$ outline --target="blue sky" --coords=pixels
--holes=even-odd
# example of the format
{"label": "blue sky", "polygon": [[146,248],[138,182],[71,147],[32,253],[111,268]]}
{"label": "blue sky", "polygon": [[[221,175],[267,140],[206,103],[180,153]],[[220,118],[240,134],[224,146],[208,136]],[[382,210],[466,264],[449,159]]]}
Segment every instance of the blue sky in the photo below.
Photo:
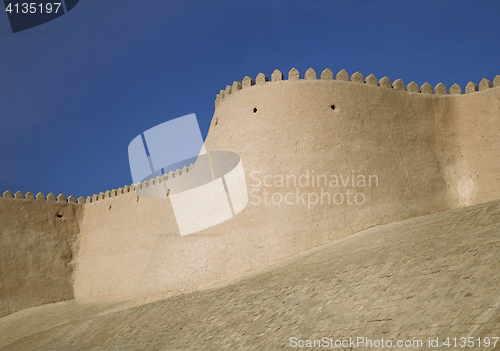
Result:
{"label": "blue sky", "polygon": [[373,72],[378,78],[387,76],[393,81],[400,77],[406,84],[414,80],[420,85],[427,81],[433,86],[442,81],[448,88],[455,82],[464,87],[469,80],[478,83],[484,77],[492,81],[500,71],[500,32],[498,25],[500,1],[337,1],[331,0],[287,1],[129,1],[80,0],[79,4],[67,14],[43,25],[15,34],[11,32],[6,13],[0,16],[0,192],[7,190],[85,196],[132,183],[126,147],[140,133],[165,121],[195,112],[205,137],[213,114],[216,94],[234,81],[263,72],[269,77],[276,67],[286,74],[293,66],[303,74],[310,66],[319,73],[326,67],[336,73],[343,68],[351,74],[358,70],[365,76]]}

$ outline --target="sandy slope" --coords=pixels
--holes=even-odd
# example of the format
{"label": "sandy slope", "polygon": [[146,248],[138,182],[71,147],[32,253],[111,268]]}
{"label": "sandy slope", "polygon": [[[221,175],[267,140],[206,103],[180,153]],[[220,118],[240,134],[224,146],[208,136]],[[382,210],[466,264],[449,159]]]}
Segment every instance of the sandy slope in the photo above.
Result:
{"label": "sandy slope", "polygon": [[261,350],[290,349],[290,338],[306,339],[364,337],[374,340],[422,339],[427,350],[428,337],[437,338],[471,336],[475,337],[500,336],[500,200],[479,205],[413,219],[369,229],[349,237],[303,253],[280,263],[251,273],[229,283],[207,290],[179,296],[133,308],[124,308],[126,302],[68,302],[31,308],[0,319],[0,350]]}

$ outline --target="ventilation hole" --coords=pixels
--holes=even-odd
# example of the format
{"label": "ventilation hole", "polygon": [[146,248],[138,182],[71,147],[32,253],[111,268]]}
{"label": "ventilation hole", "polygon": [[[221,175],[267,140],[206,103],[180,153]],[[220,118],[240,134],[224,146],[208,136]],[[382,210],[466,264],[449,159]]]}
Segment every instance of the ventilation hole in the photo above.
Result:
{"label": "ventilation hole", "polygon": [[253,111],[253,113],[256,113],[257,112],[257,108],[254,108]]}
{"label": "ventilation hole", "polygon": [[334,110],[335,110],[336,106],[335,108],[335,105],[331,105],[331,109]]}
{"label": "ventilation hole", "polygon": [[58,214],[57,213],[57,218],[59,218],[59,219],[63,217],[62,215]]}
{"label": "ventilation hole", "polygon": [[112,207],[112,206],[110,204],[109,209],[110,211]]}
{"label": "ventilation hole", "polygon": [[215,126],[219,125],[218,124],[218,117],[215,121]]}

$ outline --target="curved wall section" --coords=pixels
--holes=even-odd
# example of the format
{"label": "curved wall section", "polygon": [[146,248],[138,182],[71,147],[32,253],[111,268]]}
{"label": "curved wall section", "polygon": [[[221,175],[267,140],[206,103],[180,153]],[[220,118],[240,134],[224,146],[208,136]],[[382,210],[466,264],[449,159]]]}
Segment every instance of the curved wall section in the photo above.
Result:
{"label": "curved wall section", "polygon": [[[136,304],[207,287],[235,278],[246,272],[272,263],[297,253],[370,227],[480,202],[500,197],[492,178],[497,163],[492,155],[477,161],[469,151],[477,144],[486,154],[488,147],[500,144],[494,133],[479,139],[480,130],[495,130],[500,118],[497,109],[500,89],[472,93],[448,95],[443,85],[437,86],[435,95],[429,85],[409,84],[406,91],[400,79],[391,86],[389,78],[378,81],[372,74],[364,83],[349,82],[342,74],[338,80],[324,79],[316,80],[310,71],[307,79],[268,81],[260,75],[255,86],[250,78],[223,91],[218,98],[214,115],[205,145],[208,151],[232,151],[240,155],[247,181],[249,203],[242,212],[224,223],[184,237],[180,236],[168,199],[162,207],[164,224],[147,219],[146,213],[158,213],[159,203],[130,203],[117,199],[123,206],[140,206],[141,216],[126,215],[105,221],[113,224],[112,232],[101,225],[103,210],[91,209],[95,204],[86,205],[85,231],[90,234],[81,251],[90,253],[103,248],[102,240],[116,240],[109,244],[110,249],[120,240],[120,247],[127,252],[110,267],[118,267],[118,262],[131,262],[126,255],[135,255],[136,248],[143,248],[140,268],[116,270],[116,279],[105,278],[106,267],[101,261],[99,269],[88,269],[98,262],[96,257],[81,266],[82,273],[92,278],[94,286],[81,282],[87,292],[80,297],[132,296]],[[471,172],[485,174],[467,188]],[[128,228],[140,225],[142,229],[133,236]],[[126,288],[119,282],[123,275],[123,281],[135,281]],[[475,129],[472,122],[486,126]],[[363,80],[357,74],[353,79]]]}
{"label": "curved wall section", "polygon": [[[449,90],[441,83],[433,89],[430,84],[404,83],[398,79],[392,83],[387,76],[379,80],[372,74],[364,78],[358,71],[350,77],[344,70],[335,75],[326,69],[317,80],[315,70],[308,70],[302,80],[297,70],[291,70],[285,82],[280,71],[273,72],[270,82],[262,73],[254,80],[248,77],[227,87],[217,96],[215,112],[205,144],[206,151],[229,151],[239,154],[247,183],[248,203],[242,211],[223,223],[185,236],[180,235],[170,198],[144,198],[137,196],[135,188],[151,191],[159,187],[163,190],[185,182],[192,166],[133,185],[94,195],[86,200],[79,238],[81,244],[76,260],[73,287],[76,299],[105,299],[130,298],[138,304],[209,287],[240,276],[244,273],[373,226],[475,204],[500,198],[500,190],[498,186],[500,139],[500,76],[492,84],[484,79],[478,86],[468,83],[463,96],[461,88],[455,84]],[[203,220],[196,211],[188,211],[194,223]]]}

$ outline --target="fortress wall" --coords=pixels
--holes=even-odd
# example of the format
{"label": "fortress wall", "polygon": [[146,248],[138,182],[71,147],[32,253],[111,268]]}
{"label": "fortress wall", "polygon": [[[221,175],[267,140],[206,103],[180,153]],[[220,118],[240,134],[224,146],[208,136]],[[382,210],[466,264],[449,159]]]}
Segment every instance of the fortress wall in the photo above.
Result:
{"label": "fortress wall", "polygon": [[[362,192],[367,199],[363,205],[325,203],[308,206],[300,203],[279,205],[256,203],[256,197],[251,195],[246,209],[234,218],[217,226],[186,237],[164,236],[154,249],[145,275],[134,296],[136,304],[207,287],[236,277],[250,270],[267,265],[305,250],[348,235],[372,226],[450,209],[457,202],[448,190],[447,179],[443,173],[438,150],[445,149],[435,116],[448,116],[452,108],[450,95],[438,96],[430,94],[412,93],[368,84],[343,81],[301,80],[268,82],[260,76],[260,85],[252,86],[248,78],[242,84],[243,89],[236,89],[218,101],[206,143],[207,150],[233,151],[240,154],[246,175],[249,193],[254,195],[265,190],[272,193],[296,192],[296,187],[256,187],[258,180],[263,181],[264,176],[294,175],[298,177],[307,172],[329,176],[376,175],[379,181],[375,187],[342,186],[324,189],[331,193]],[[321,194],[320,186],[298,187],[300,192]],[[451,120],[445,120],[441,128],[447,128]],[[175,220],[171,218],[172,230],[176,233]]]}
{"label": "fortress wall", "polygon": [[[292,81],[280,81],[244,88],[219,103],[213,116],[218,124],[212,123],[207,141],[208,149],[240,152],[248,179],[253,171],[259,171],[263,175],[302,174],[307,170],[326,175],[375,174],[379,179],[379,187],[360,189],[368,200],[363,206],[347,205],[316,206],[312,209],[302,206],[261,206],[269,221],[263,220],[258,231],[269,226],[277,226],[283,250],[289,251],[288,241],[302,241],[296,249],[302,250],[344,236],[371,226],[449,209],[454,200],[449,195],[436,150],[440,148],[440,130],[436,129],[435,116],[448,114],[451,100],[446,96],[410,93],[368,84],[308,79]],[[310,229],[320,223],[325,227],[311,231],[306,239],[300,233],[305,218]],[[280,190],[271,187],[271,192]]]}
{"label": "fortress wall", "polygon": [[[405,86],[401,80],[391,81],[386,77],[379,80],[372,74],[365,78],[358,72],[349,79],[347,72],[341,70],[334,81],[332,72],[326,69],[318,80],[313,70],[307,70],[304,79],[299,79],[299,72],[291,70],[288,81],[283,81],[281,72],[275,70],[270,81],[261,73],[254,81],[249,77],[228,87],[218,95],[214,115],[205,146],[210,151],[233,151],[240,155],[246,176],[249,199],[247,207],[235,217],[214,227],[181,238],[169,199],[139,198],[131,186],[105,192],[87,198],[80,234],[81,248],[78,254],[73,295],[78,299],[133,298],[133,303],[138,304],[209,287],[237,277],[248,271],[273,263],[297,253],[370,227],[498,198],[498,191],[495,186],[497,131],[499,88],[476,92],[471,84],[466,87],[467,95],[461,95],[461,88],[455,85],[448,90],[442,83],[433,88],[427,83],[420,86],[413,82]],[[279,184],[279,177],[293,176],[297,179],[309,173],[309,185]],[[338,193],[344,197],[341,203],[323,198],[324,202],[307,205],[301,202],[318,199],[322,190],[333,196]],[[337,177],[338,186],[312,186],[312,174],[326,176],[329,184]],[[181,176],[163,176],[168,185],[184,181]],[[149,192],[160,194],[165,188],[158,182]],[[355,193],[363,194],[363,204],[353,203]],[[286,204],[282,197],[291,192],[292,204]],[[369,176],[376,176],[377,182],[368,187]],[[471,173],[481,175],[469,186]],[[483,153],[480,159],[473,151],[475,147]],[[365,186],[359,185],[360,176],[365,176]],[[351,193],[349,204],[347,192]]]}
{"label": "fortress wall", "polygon": [[172,209],[168,207],[169,203],[166,199],[154,199],[139,197],[132,188],[121,195],[101,198],[85,205],[85,215],[81,225],[81,247],[77,259],[77,270],[75,274],[75,299],[105,299],[130,298],[140,282],[145,271],[150,255],[154,250],[160,234],[167,235],[173,235],[170,229],[169,219],[172,215]]}
{"label": "fortress wall", "polygon": [[[225,89],[217,98],[216,108],[206,143],[207,150],[233,151],[240,154],[245,171],[250,198],[246,209],[231,220],[192,235],[180,237],[169,200],[136,198],[133,194],[88,205],[82,230],[82,249],[76,290],[80,298],[132,297],[137,304],[208,287],[311,248],[373,226],[446,210],[462,205],[462,193],[455,190],[462,178],[455,176],[461,165],[453,151],[462,138],[456,102],[470,97],[455,94],[460,87],[452,87],[450,96],[442,84],[433,88],[428,84],[418,85],[413,82],[406,86],[399,80],[391,84],[387,77],[377,80],[372,74],[365,79],[359,74],[353,75],[350,83],[343,73],[335,80],[314,78],[314,72],[308,71],[305,79],[294,79],[299,72],[291,72],[292,80],[268,82],[266,76],[258,75],[255,87],[250,77]],[[323,188],[330,193],[362,192],[365,197],[363,205],[326,203],[308,206],[301,203],[273,205],[264,203],[263,192],[284,194],[293,192],[321,194],[321,186],[255,186],[265,178],[272,183],[280,176],[294,175],[298,178],[306,173],[319,175],[349,177],[361,175],[378,177],[378,186],[366,187],[352,186],[350,178],[345,186]]]}
{"label": "fortress wall", "polygon": [[75,203],[74,196],[69,198],[71,202],[66,202],[64,195],[58,196],[58,202],[53,194],[47,195],[48,201],[41,193],[37,195],[37,200],[29,191],[24,198],[23,193],[17,192],[14,199],[8,190],[0,199],[0,317],[26,308],[44,304],[73,299],[74,261],[79,245],[79,226],[83,217],[83,206]]}
{"label": "fortress wall", "polygon": [[451,161],[446,165],[450,190],[458,200],[456,207],[462,207],[482,203],[500,198],[499,176],[500,172],[500,87],[496,87],[477,92],[473,91],[465,95],[454,97],[452,115],[454,122],[449,130],[443,130],[443,136],[456,141],[449,148],[447,156]]}

